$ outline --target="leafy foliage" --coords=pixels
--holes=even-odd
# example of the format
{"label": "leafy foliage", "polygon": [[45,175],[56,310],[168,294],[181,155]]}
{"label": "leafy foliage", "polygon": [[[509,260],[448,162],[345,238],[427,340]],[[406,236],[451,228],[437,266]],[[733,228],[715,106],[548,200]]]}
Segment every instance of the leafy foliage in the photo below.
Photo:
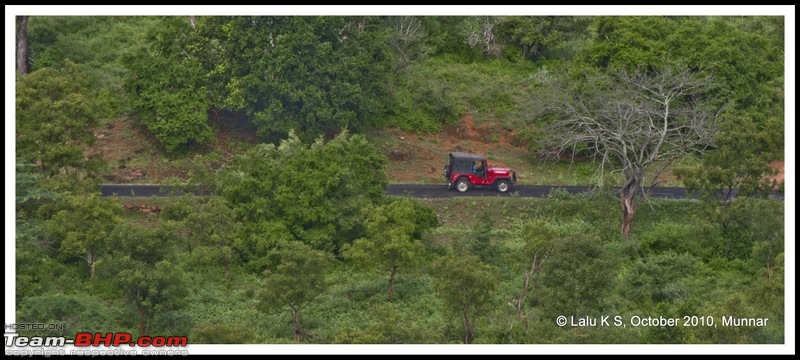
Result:
{"label": "leafy foliage", "polygon": [[463,255],[461,256],[450,256],[442,257],[432,264],[431,271],[436,291],[438,295],[444,302],[447,311],[462,321],[465,333],[464,338],[464,343],[472,343],[475,333],[477,316],[483,313],[492,303],[492,294],[496,287],[498,274],[496,268],[481,262],[478,258],[472,255]]}
{"label": "leafy foliage", "polygon": [[102,94],[111,107],[112,116],[126,112],[131,109],[124,87],[124,83],[130,74],[124,63],[126,58],[133,56],[148,44],[146,36],[148,29],[158,25],[158,17],[136,16],[31,16],[28,24],[29,52],[32,71],[47,68],[63,69],[73,63],[81,65],[87,75],[96,80],[95,84],[97,93]]}
{"label": "leafy foliage", "polygon": [[400,267],[413,267],[424,253],[425,248],[421,241],[422,236],[432,223],[436,222],[435,214],[410,199],[395,199],[385,205],[379,206],[374,209],[367,209],[368,214],[365,223],[367,237],[355,240],[352,244],[345,244],[342,249],[344,256],[354,260],[368,267],[374,267],[389,271],[390,275],[388,289],[389,302],[392,300],[394,280],[396,272]]}
{"label": "leafy foliage", "polygon": [[241,229],[241,225],[235,221],[233,211],[225,199],[217,196],[211,196],[208,200],[194,209],[186,216],[185,220],[177,224],[177,239],[185,243],[186,248],[193,258],[190,263],[197,265],[197,269],[208,270],[208,264],[219,264],[222,268],[224,278],[228,278],[230,268],[234,261],[234,250],[235,236]]}
{"label": "leafy foliage", "polygon": [[150,34],[150,46],[127,60],[132,74],[128,79],[126,86],[132,98],[132,103],[140,119],[155,136],[168,152],[173,152],[187,145],[202,143],[211,138],[212,133],[207,121],[210,101],[205,89],[203,70],[199,59],[190,52],[193,42],[191,29],[186,18],[167,17],[162,19],[159,27]]}
{"label": "leafy foliage", "polygon": [[128,256],[114,258],[115,265],[118,269],[114,276],[115,282],[126,298],[138,310],[140,321],[140,335],[147,335],[150,331],[150,325],[153,317],[173,309],[181,308],[186,303],[185,298],[188,293],[188,285],[184,271],[166,259],[153,264],[137,261]]}
{"label": "leafy foliage", "polygon": [[543,276],[541,282],[544,294],[542,298],[542,304],[548,314],[554,316],[568,314],[579,316],[589,314],[600,314],[603,308],[603,301],[610,292],[612,287],[612,279],[604,274],[614,270],[618,264],[617,260],[600,246],[598,239],[578,234],[573,234],[562,241],[556,242],[550,256],[542,269]]}
{"label": "leafy foliage", "polygon": [[299,342],[302,337],[306,336],[300,325],[300,312],[324,291],[328,285],[325,279],[326,272],[333,259],[329,254],[312,248],[298,241],[293,241],[279,245],[276,251],[269,255],[272,265],[271,269],[265,272],[264,286],[258,294],[260,310],[268,313],[288,309],[293,317],[295,341]]}
{"label": "leafy foliage", "polygon": [[629,296],[636,301],[647,304],[674,301],[685,298],[690,290],[685,280],[696,273],[700,267],[698,259],[688,254],[679,254],[671,251],[637,260],[624,282],[630,286],[631,292]]}
{"label": "leafy foliage", "polygon": [[221,175],[216,186],[217,192],[227,199],[234,211],[236,219],[245,223],[245,237],[240,249],[247,262],[251,255],[258,258],[280,239],[299,240],[315,248],[338,252],[342,245],[363,236],[363,210],[381,201],[388,182],[384,172],[380,171],[386,162],[386,158],[373,148],[363,136],[343,132],[327,143],[321,138],[310,145],[303,144],[298,137],[291,135],[277,147],[270,144],[260,145],[236,160],[234,164]]}
{"label": "leafy foliage", "polygon": [[494,224],[493,220],[485,213],[473,226],[470,234],[466,240],[465,246],[468,253],[477,256],[483,262],[489,264],[493,264],[499,257],[501,251],[497,239],[493,236],[492,231]]}
{"label": "leafy foliage", "polygon": [[310,140],[322,134],[337,133],[346,128],[357,130],[372,124],[385,110],[385,84],[390,81],[387,73],[392,59],[387,43],[388,30],[377,18],[367,17],[218,17],[199,19],[199,29],[203,41],[200,46],[205,51],[213,51],[219,63],[207,65],[208,69],[224,81],[222,102],[214,105],[218,107],[245,111],[257,126],[259,134],[271,141],[275,142],[293,130],[303,139]]}
{"label": "leafy foliage", "polygon": [[113,315],[106,305],[94,296],[88,295],[79,295],[59,293],[30,297],[19,303],[17,321],[21,323],[31,323],[50,324],[54,325],[52,329],[48,329],[45,333],[30,334],[34,336],[64,336],[70,338],[74,337],[77,332],[109,332],[118,330],[111,326]]}
{"label": "leafy foliage", "polygon": [[17,153],[23,160],[34,163],[46,174],[51,176],[63,172],[73,173],[86,170],[89,163],[84,155],[84,146],[92,144],[95,139],[93,129],[99,125],[100,120],[110,116],[109,110],[92,79],[77,64],[68,63],[63,69],[45,68],[17,78],[16,117],[16,127],[17,131],[16,148]]}
{"label": "leafy foliage", "polygon": [[764,197],[779,186],[774,178],[778,171],[770,167],[769,163],[781,157],[781,147],[775,140],[778,134],[759,130],[753,121],[739,116],[733,116],[722,123],[722,127],[715,138],[716,149],[705,154],[700,162],[691,167],[685,167],[677,171],[690,191],[699,191],[704,198],[718,202],[722,206],[738,197],[745,198],[753,196]]}
{"label": "leafy foliage", "polygon": [[15,201],[17,214],[18,218],[30,218],[35,215],[36,210],[42,205],[60,200],[61,196],[59,192],[52,190],[45,182],[45,178],[41,173],[36,170],[35,164],[27,162],[20,158],[17,158],[15,171],[16,196]]}
{"label": "leafy foliage", "polygon": [[87,263],[90,277],[94,276],[96,263],[99,256],[107,251],[109,237],[119,221],[119,205],[115,200],[101,198],[98,194],[86,196],[73,196],[65,200],[65,203],[60,205],[61,209],[50,219],[44,222],[43,226],[46,233],[60,249],[60,254],[69,259],[77,256],[84,257]]}
{"label": "leafy foliage", "polygon": [[[773,186],[761,181],[769,161],[779,160],[783,147],[784,101],[784,16],[602,17],[389,17],[196,17],[65,17],[31,16],[28,23],[31,75],[17,77],[16,298],[19,322],[65,322],[71,330],[187,335],[201,343],[281,343],[296,340],[315,343],[490,343],[712,343],[785,344],[784,203],[750,196]],[[710,194],[728,186],[741,195],[730,202],[653,200],[637,211],[637,232],[623,241],[608,213],[620,205],[610,192],[589,197],[554,193],[550,199],[485,198],[478,200],[426,199],[412,204],[384,197],[386,159],[360,135],[334,135],[345,128],[355,133],[371,127],[395,127],[418,132],[453,131],[466,114],[474,118],[476,128],[495,121],[538,152],[542,147],[540,131],[562,118],[537,115],[553,92],[530,96],[558,72],[584,100],[607,91],[609,82],[590,84],[584,79],[601,79],[616,70],[640,67],[646,75],[680,63],[702,75],[713,75],[715,82],[701,94],[713,109],[725,108],[712,152],[695,160],[699,172],[687,172],[683,180]],[[115,203],[91,195],[101,164],[84,153],[104,120],[126,113],[138,118],[164,146],[149,155],[157,159],[165,151],[200,156],[192,184],[213,185],[214,197],[127,199],[161,208],[160,216],[120,211]],[[569,315],[723,315],[770,318],[765,327],[625,328],[557,327],[554,316]],[[229,163],[242,148],[224,147],[220,154],[198,154],[215,139],[214,129],[249,128],[276,145],[260,145]],[[385,302],[386,278],[374,269],[388,269],[394,244],[404,256],[393,302]],[[89,278],[82,258],[88,245],[99,244],[96,277]],[[578,178],[596,180],[591,169],[597,162],[577,164]],[[361,261],[336,263],[330,253],[346,258],[358,248]],[[465,243],[493,266],[461,253]],[[572,147],[578,157],[590,154],[591,142]],[[430,272],[405,272],[419,263],[431,263]]]}

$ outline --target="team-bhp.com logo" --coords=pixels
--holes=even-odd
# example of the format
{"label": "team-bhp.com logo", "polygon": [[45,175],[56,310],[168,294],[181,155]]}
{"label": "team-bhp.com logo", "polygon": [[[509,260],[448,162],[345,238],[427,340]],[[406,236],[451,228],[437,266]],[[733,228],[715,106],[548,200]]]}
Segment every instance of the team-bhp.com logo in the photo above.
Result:
{"label": "team-bhp.com logo", "polygon": [[[83,349],[71,349],[69,355],[123,355],[140,353],[135,349],[129,350],[117,348],[121,346],[140,347],[148,347],[148,349],[142,349],[141,355],[188,355],[188,351],[184,349],[172,349],[178,347],[185,347],[189,344],[186,336],[143,336],[135,338],[129,333],[97,333],[81,332],[77,333],[74,340],[61,336],[21,336],[13,332],[6,332],[4,336],[6,349],[6,355],[64,355],[68,354],[63,348],[68,345]],[[89,347],[107,347],[111,349],[93,349]]]}

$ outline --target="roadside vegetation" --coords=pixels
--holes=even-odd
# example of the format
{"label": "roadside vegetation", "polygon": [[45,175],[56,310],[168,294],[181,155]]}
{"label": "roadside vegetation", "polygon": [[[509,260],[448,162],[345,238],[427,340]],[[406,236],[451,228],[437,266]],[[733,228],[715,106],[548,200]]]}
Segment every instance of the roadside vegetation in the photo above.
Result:
{"label": "roadside vegetation", "polygon": [[[784,342],[784,204],[765,195],[783,186],[771,164],[784,158],[784,25],[782,17],[65,17],[32,16],[17,18],[19,53],[16,82],[16,299],[18,323],[67,323],[57,335],[72,336],[77,331],[189,336],[190,343],[443,343],[779,344]],[[411,199],[384,196],[389,183],[440,183],[448,151],[473,151],[487,156],[491,164],[512,166],[524,185],[603,185],[597,192],[573,195],[555,191],[546,199],[497,198]],[[106,182],[204,185],[213,196],[148,199],[102,198],[96,185]],[[718,327],[630,327],[629,319],[649,316],[692,320],[711,315]],[[655,200],[641,197],[641,189],[652,185],[686,186],[703,194],[700,200]],[[620,315],[628,327],[557,326],[557,317],[596,318]],[[726,317],[769,319],[765,326],[721,326]],[[623,194],[615,199],[608,185],[624,186]]]}

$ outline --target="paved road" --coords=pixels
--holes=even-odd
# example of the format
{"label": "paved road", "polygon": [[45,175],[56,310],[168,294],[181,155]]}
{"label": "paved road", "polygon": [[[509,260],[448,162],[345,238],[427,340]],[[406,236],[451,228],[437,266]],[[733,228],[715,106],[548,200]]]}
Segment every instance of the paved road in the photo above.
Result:
{"label": "paved road", "polygon": [[[454,190],[448,191],[445,185],[394,184],[389,186],[386,192],[387,195],[423,198],[470,197],[497,197],[501,196],[538,197],[546,197],[552,190],[560,188],[572,194],[590,191],[593,187],[583,186],[552,186],[516,185],[509,193],[501,194],[493,189],[472,189],[465,193],[459,193]],[[189,190],[159,185],[132,185],[106,184],[99,187],[103,196],[141,197],[158,196],[172,196],[184,194]],[[682,188],[654,188],[650,195],[656,197],[674,199],[686,198],[686,190]]]}
{"label": "paved road", "polygon": [[[491,188],[479,189],[481,188],[471,189],[465,193],[460,193],[454,190],[448,191],[445,185],[405,185],[398,184],[394,185],[390,185],[386,192],[387,195],[404,196],[426,198],[462,197],[466,196],[479,197],[508,197],[512,196],[525,197],[547,197],[553,190],[562,189],[573,195],[584,192],[588,192],[595,188],[588,186],[550,186],[528,185],[518,185],[514,187],[507,193],[502,194]],[[682,188],[658,188],[651,191],[651,196],[662,198],[677,199],[686,198],[686,189]]]}
{"label": "paved road", "polygon": [[[502,194],[491,188],[482,189],[478,188],[472,189],[465,193],[460,193],[454,190],[448,191],[445,185],[392,184],[387,188],[386,195],[422,198],[473,197],[508,197],[512,196],[525,197],[546,197],[552,191],[560,188],[574,195],[583,192],[591,191],[594,187],[584,186],[566,186],[520,185],[515,186],[508,193]],[[192,189],[159,185],[104,184],[100,186],[101,196],[138,197],[165,196],[176,196],[189,192],[193,192],[203,196],[203,191],[193,191]],[[686,188],[666,187],[658,187],[651,190],[650,196],[658,198],[675,199],[688,198]],[[770,197],[783,201],[784,197],[782,193],[774,193]],[[697,194],[692,194],[691,198],[696,198]]]}

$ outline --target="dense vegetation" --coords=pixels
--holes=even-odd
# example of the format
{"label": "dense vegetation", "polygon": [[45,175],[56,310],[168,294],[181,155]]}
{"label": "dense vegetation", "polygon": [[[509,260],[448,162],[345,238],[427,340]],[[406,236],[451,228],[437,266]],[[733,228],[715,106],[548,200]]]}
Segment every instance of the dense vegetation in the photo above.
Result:
{"label": "dense vegetation", "polygon": [[[784,22],[779,17],[31,17],[22,22],[28,47],[16,81],[17,164],[16,168],[17,322],[67,323],[66,337],[78,331],[119,331],[155,335],[189,335],[190,343],[708,343],[784,343],[784,203],[765,197],[776,184],[764,180],[783,153]],[[688,135],[688,108],[702,107],[708,137],[675,156],[649,135],[628,140],[653,159],[675,161],[686,184],[704,194],[701,201],[650,200],[624,220],[608,214],[618,211],[621,201],[604,192],[574,196],[555,191],[548,199],[466,199],[423,201],[385,197],[387,159],[363,134],[364,130],[390,128],[434,133],[466,114],[512,129],[533,153],[552,151],[545,140],[580,127],[558,128],[573,99],[591,99],[599,119],[611,118],[602,96],[636,100],[611,91],[625,76],[657,76],[680,68],[707,82],[700,92],[678,91],[661,101],[664,127]],[[130,116],[147,128],[165,158],[190,157],[213,145],[215,132],[225,125],[250,128],[262,141],[220,166],[197,166],[190,181],[207,187],[213,196],[139,200],[159,214],[123,210],[122,200],[97,196],[95,186],[105,170],[102,159],[85,154],[100,126],[117,117]],[[650,163],[623,160],[603,156],[613,150],[602,138],[577,132],[569,152],[602,158],[602,162],[626,176]],[[629,326],[556,326],[557,316],[579,317],[621,316]],[[633,317],[680,318],[679,326],[631,326]],[[726,318],[769,318],[765,326],[722,326]],[[716,326],[684,326],[684,318],[714,317]],[[658,108],[637,100],[616,117]],[[645,180],[636,178],[638,193]]]}

